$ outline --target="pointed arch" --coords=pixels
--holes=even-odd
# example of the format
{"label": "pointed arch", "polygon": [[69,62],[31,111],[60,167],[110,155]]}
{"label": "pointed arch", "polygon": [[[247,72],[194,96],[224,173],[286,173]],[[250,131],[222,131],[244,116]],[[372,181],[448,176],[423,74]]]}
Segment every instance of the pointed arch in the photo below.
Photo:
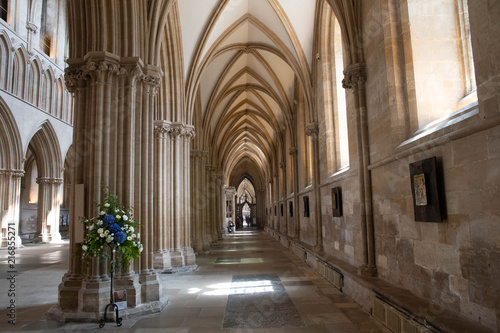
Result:
{"label": "pointed arch", "polygon": [[12,71],[13,75],[12,76],[12,88],[11,92],[15,95],[21,98],[25,98],[25,85],[26,71],[28,55],[24,45],[21,45],[21,47],[17,49],[15,53],[14,52]]}
{"label": "pointed arch", "polygon": [[63,166],[60,145],[56,134],[53,127],[50,122],[51,121],[45,120],[38,128],[38,129],[31,139],[30,145],[36,157],[37,163],[39,170],[39,177],[46,178],[55,178],[60,179],[62,176]]}
{"label": "pointed arch", "polygon": [[50,67],[44,72],[43,79],[43,86],[42,95],[40,98],[41,101],[40,106],[42,109],[51,114],[56,115],[56,111],[53,105],[54,87],[55,77],[52,67]]}
{"label": "pointed arch", "polygon": [[5,101],[0,96],[0,170],[23,170],[23,163],[22,142],[18,127],[14,118]]}
{"label": "pointed arch", "polygon": [[40,100],[41,90],[43,89],[42,70],[42,65],[37,56],[35,59],[31,61],[29,68],[28,81],[28,92],[27,101],[40,108]]}
{"label": "pointed arch", "polygon": [[3,59],[0,63],[0,89],[4,89],[8,90],[9,66],[11,55],[10,48],[11,50],[11,45],[10,41],[3,32],[0,32],[0,59]]}

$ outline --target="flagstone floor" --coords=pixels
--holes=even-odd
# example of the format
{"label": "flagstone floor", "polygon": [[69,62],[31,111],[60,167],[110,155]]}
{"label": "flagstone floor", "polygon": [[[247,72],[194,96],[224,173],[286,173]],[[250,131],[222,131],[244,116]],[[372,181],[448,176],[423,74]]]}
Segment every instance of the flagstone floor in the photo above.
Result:
{"label": "flagstone floor", "polygon": [[0,332],[110,332],[216,333],[334,333],[389,332],[353,301],[339,291],[275,240],[261,231],[244,229],[233,234],[229,234],[211,248],[210,254],[197,256],[198,269],[191,272],[172,274],[161,274],[163,295],[168,297],[169,303],[162,312],[141,317],[123,319],[123,325],[119,328],[109,321],[103,329],[98,328],[98,323],[59,323],[46,316],[47,311],[57,303],[57,288],[68,265],[68,245],[29,245],[16,251],[17,268],[16,287],[16,326],[9,325],[6,308],[8,301],[7,251],[0,249],[0,261],[2,265],[0,288]]}

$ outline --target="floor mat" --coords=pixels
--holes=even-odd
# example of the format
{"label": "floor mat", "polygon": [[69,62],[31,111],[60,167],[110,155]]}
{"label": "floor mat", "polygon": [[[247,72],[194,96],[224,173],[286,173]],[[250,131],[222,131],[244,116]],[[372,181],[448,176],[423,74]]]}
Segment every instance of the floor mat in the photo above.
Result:
{"label": "floor mat", "polygon": [[223,323],[223,328],[269,328],[292,327],[298,327],[305,326],[298,312],[286,291],[277,274],[249,274],[247,275],[237,275],[233,276],[231,284],[231,289],[226,307]]}

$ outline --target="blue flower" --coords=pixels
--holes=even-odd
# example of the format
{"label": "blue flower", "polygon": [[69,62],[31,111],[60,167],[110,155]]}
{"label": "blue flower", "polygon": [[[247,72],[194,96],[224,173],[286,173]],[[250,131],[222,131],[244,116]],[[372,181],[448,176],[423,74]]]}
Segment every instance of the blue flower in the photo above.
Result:
{"label": "blue flower", "polygon": [[126,239],[126,233],[120,231],[116,233],[115,233],[114,237],[114,241],[118,244],[119,244],[123,243]]}
{"label": "blue flower", "polygon": [[112,215],[106,215],[105,217],[104,215],[103,222],[106,227],[107,227],[111,226],[115,221],[115,217]]}
{"label": "blue flower", "polygon": [[121,227],[116,223],[114,223],[110,225],[109,228],[110,233],[112,233],[116,235],[117,233],[121,231]]}

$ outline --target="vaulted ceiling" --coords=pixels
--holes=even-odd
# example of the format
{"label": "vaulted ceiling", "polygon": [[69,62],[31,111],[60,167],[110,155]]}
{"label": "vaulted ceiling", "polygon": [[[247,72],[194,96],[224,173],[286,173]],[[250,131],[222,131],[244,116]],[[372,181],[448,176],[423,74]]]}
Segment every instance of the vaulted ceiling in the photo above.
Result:
{"label": "vaulted ceiling", "polygon": [[294,128],[292,124],[294,107],[299,89],[306,108],[311,106],[311,74],[314,55],[313,46],[317,0],[183,0],[178,2],[184,60],[187,108],[194,111],[192,120],[197,132],[196,148],[209,150],[211,162],[224,171],[228,185],[237,186],[243,178],[248,177],[259,183],[270,177],[273,161],[282,160],[276,158],[277,146],[284,142],[283,132],[293,137]]}

